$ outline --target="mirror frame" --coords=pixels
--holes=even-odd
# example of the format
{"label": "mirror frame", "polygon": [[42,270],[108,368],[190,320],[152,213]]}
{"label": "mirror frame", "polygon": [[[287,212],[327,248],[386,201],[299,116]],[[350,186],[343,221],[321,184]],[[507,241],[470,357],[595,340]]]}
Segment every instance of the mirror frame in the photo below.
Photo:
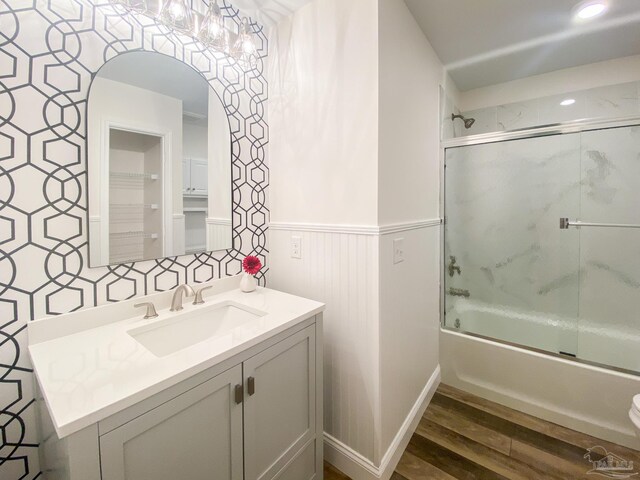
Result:
{"label": "mirror frame", "polygon": [[[212,254],[219,252],[229,252],[233,250],[236,237],[234,221],[234,212],[235,212],[233,167],[234,163],[233,146],[236,140],[233,135],[228,106],[224,103],[223,99],[216,89],[211,81],[207,80],[206,76],[192,65],[173,56],[153,50],[143,50],[139,49],[122,52],[106,60],[96,72],[92,74],[86,97],[85,118],[86,172],[86,190],[87,206],[86,210],[87,230],[87,248],[89,268],[110,267],[121,265],[133,265],[140,262],[157,261],[167,258],[174,258],[193,255]],[[138,260],[131,262],[125,262],[105,263],[92,261],[92,229],[91,206],[92,193],[89,187],[92,169],[89,148],[89,118],[91,94],[96,80],[99,76],[100,72],[105,66],[121,57],[134,53],[147,53],[153,55],[161,55],[172,61],[179,62],[200,76],[207,85],[210,92],[214,93],[225,114],[229,136],[229,150],[228,155],[229,167],[229,218],[231,225],[231,235],[228,242],[228,246],[215,250],[204,250],[200,252],[185,253],[177,255],[166,255],[166,224],[168,216],[168,212],[163,212],[163,239],[165,243],[163,247],[163,255],[157,257]],[[103,159],[99,158],[98,168],[102,170]],[[109,125],[118,128],[117,122]],[[173,194],[171,194],[170,202],[173,202]],[[163,146],[166,139],[162,136]],[[126,131],[134,131],[126,127]],[[99,196],[104,197],[100,191]],[[99,203],[105,200],[102,198]],[[140,131],[140,133],[149,133]]]}

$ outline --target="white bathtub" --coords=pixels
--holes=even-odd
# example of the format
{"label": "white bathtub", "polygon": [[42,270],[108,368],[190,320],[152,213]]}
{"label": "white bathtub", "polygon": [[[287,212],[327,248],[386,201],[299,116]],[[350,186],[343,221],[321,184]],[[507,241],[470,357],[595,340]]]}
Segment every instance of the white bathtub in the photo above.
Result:
{"label": "white bathtub", "polygon": [[[440,335],[442,382],[499,403],[567,427],[633,448],[640,449],[640,445],[628,415],[633,396],[640,393],[640,377],[502,343],[448,330],[442,329]],[[576,337],[576,324],[560,319],[551,319],[499,309],[491,311],[467,301],[458,304],[457,311],[447,313],[447,325],[451,325],[456,315],[460,318],[462,328],[489,337],[500,334],[502,340],[544,348],[553,351],[567,351],[566,344],[572,344],[580,357],[606,364],[615,356],[636,358],[640,349],[639,344],[623,332],[604,332],[583,322]]]}
{"label": "white bathtub", "polygon": [[576,319],[536,312],[518,310],[508,307],[480,302],[472,299],[458,298],[453,302],[454,308],[447,313],[447,326],[452,327],[456,319],[460,320],[460,332],[469,332],[492,339],[492,338],[553,353],[569,353],[584,361],[640,373],[640,331],[637,326],[612,322],[608,325],[591,321],[587,318]]}

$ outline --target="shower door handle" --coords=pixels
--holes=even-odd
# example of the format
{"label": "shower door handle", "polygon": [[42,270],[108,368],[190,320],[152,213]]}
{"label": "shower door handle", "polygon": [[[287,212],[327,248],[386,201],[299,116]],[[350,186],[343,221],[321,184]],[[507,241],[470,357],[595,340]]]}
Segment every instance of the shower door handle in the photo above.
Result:
{"label": "shower door handle", "polygon": [[567,229],[570,227],[596,227],[619,228],[640,228],[640,224],[627,224],[605,223],[598,223],[577,221],[570,221],[567,217],[561,218],[559,223],[560,229]]}

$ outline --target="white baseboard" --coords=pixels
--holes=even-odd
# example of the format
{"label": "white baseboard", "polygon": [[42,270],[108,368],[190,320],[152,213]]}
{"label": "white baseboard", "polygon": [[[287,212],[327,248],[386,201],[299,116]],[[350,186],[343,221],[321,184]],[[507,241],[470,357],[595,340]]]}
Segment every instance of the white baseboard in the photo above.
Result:
{"label": "white baseboard", "polygon": [[353,480],[371,480],[380,479],[380,469],[374,465],[371,461],[335,438],[326,432],[324,434],[324,459]]}
{"label": "white baseboard", "polygon": [[388,480],[392,475],[420,420],[431,400],[440,382],[440,366],[438,365],[431,376],[406,418],[383,457],[380,466],[376,466],[372,461],[352,449],[326,432],[324,434],[324,442],[325,460],[354,480]]}

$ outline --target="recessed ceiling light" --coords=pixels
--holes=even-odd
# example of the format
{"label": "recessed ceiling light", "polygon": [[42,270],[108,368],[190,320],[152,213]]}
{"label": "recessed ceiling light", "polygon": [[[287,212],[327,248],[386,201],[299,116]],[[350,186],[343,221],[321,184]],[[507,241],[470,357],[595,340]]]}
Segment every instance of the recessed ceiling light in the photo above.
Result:
{"label": "recessed ceiling light", "polygon": [[607,3],[601,0],[599,1],[594,1],[590,0],[592,1],[583,2],[578,5],[575,10],[576,14],[575,15],[578,20],[588,20],[594,18],[603,14],[607,11],[608,7]]}
{"label": "recessed ceiling light", "polygon": [[572,105],[576,103],[576,100],[572,98],[569,98],[564,100],[559,104],[562,106],[568,106]]}

